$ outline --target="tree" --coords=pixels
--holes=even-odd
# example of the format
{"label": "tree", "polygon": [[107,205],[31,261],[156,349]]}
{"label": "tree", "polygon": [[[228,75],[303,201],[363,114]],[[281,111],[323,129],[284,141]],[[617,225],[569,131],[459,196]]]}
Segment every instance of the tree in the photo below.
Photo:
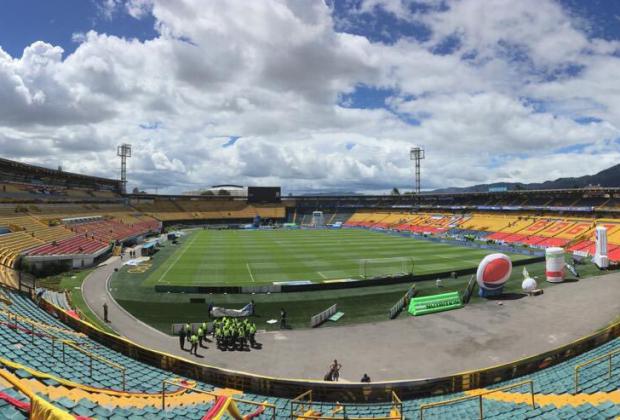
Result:
{"label": "tree", "polygon": [[201,195],[206,196],[210,196],[214,195],[213,191],[209,190],[208,190],[201,192],[200,196]]}
{"label": "tree", "polygon": [[218,191],[218,195],[223,196],[231,196],[230,191],[224,189],[221,189]]}
{"label": "tree", "polygon": [[400,192],[398,188],[394,187],[391,192],[391,195],[400,195]]}
{"label": "tree", "polygon": [[140,192],[138,188],[136,187],[134,187],[132,191],[133,194],[139,194]]}

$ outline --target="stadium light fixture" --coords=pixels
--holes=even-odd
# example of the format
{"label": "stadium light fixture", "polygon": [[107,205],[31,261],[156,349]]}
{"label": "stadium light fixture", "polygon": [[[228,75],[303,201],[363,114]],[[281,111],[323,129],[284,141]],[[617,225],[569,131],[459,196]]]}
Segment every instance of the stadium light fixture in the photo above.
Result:
{"label": "stadium light fixture", "polygon": [[128,157],[131,157],[132,153],[131,154],[132,149],[130,144],[123,144],[118,146],[117,147],[117,156],[121,157],[121,185],[122,193],[125,194],[126,192],[127,179],[126,168],[126,161]]}
{"label": "stadium light fixture", "polygon": [[420,161],[425,158],[425,152],[424,148],[419,146],[415,146],[410,149],[410,160],[414,161],[414,173],[415,181],[413,193],[418,195],[420,192],[421,179],[420,172]]}

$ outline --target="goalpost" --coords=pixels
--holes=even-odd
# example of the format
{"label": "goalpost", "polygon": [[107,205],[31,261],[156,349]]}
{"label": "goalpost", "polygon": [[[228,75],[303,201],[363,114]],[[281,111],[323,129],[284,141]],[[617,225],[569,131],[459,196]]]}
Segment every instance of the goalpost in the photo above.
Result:
{"label": "goalpost", "polygon": [[364,279],[375,277],[399,275],[413,274],[414,265],[414,261],[412,257],[391,257],[387,258],[359,259],[360,277]]}

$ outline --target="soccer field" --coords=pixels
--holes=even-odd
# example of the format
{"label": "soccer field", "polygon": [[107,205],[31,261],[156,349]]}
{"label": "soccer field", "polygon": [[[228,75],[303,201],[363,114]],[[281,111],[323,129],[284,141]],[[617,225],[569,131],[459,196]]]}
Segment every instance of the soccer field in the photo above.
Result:
{"label": "soccer field", "polygon": [[[413,262],[414,275],[476,267],[482,257],[494,251],[456,246],[362,230],[343,229],[339,230],[271,230],[248,231],[240,230],[199,230],[182,238],[179,246],[166,245],[175,249],[171,252],[161,252],[155,256],[153,269],[144,281],[143,286],[164,285],[254,285],[285,281],[308,280],[316,282],[350,278],[359,279],[363,271],[370,275],[393,274],[409,269]],[[526,258],[526,256],[516,254],[511,256],[515,260]],[[366,264],[359,260],[369,260]]]}

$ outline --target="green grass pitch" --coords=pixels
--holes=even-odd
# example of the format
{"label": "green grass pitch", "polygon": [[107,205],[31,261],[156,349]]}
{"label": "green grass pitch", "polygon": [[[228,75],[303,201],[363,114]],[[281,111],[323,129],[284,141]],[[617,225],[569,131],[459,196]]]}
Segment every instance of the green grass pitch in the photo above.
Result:
{"label": "green grass pitch", "polygon": [[[369,231],[353,229],[336,230],[266,230],[254,231],[232,230],[198,230],[182,238],[181,244],[174,249],[164,261],[149,272],[142,286],[167,285],[219,286],[228,285],[258,285],[281,281],[309,280],[317,282],[348,278],[360,278],[360,260],[373,259],[367,266],[368,275],[393,274],[410,265],[413,260],[415,274],[423,274],[475,267],[484,256],[494,251],[462,247]],[[517,254],[510,257],[514,260],[527,257]]]}

